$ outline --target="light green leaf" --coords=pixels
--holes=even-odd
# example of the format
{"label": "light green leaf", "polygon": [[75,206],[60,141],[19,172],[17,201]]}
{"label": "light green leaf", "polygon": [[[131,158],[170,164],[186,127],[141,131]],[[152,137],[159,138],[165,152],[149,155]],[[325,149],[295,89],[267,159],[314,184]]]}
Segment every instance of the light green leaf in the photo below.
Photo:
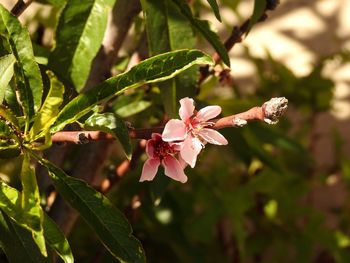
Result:
{"label": "light green leaf", "polygon": [[51,125],[54,123],[59,112],[59,108],[63,101],[64,87],[61,82],[59,82],[52,72],[48,71],[47,74],[50,79],[50,88],[45,100],[36,117],[33,125],[29,133],[30,138],[33,140],[40,137],[48,132]]}
{"label": "light green leaf", "polygon": [[221,22],[221,18],[219,8],[216,0],[207,0],[207,1],[210,5],[217,19],[217,20]]}
{"label": "light green leaf", "polygon": [[179,8],[184,16],[185,16],[198,31],[202,33],[202,34],[206,39],[214,48],[220,56],[223,62],[228,66],[230,66],[230,62],[229,57],[227,51],[225,47],[219,38],[218,35],[209,28],[207,21],[200,20],[194,17],[188,5],[182,0],[172,0]]}
{"label": "light green leaf", "polygon": [[61,258],[65,263],[72,263],[75,261],[74,260],[70,246],[67,240],[59,228],[53,220],[46,214],[44,214],[43,229],[44,227],[44,235],[47,243]]}
{"label": "light green leaf", "polygon": [[126,156],[130,161],[132,154],[132,147],[127,126],[126,125],[123,120],[119,118],[116,114],[109,112],[105,113],[95,113],[86,120],[84,124],[84,128],[89,129],[103,131],[111,134],[116,138],[117,138],[123,147]]}
{"label": "light green leaf", "polygon": [[147,83],[152,83],[166,80],[175,76],[194,65],[201,64],[213,64],[211,57],[197,50],[180,50],[178,51],[166,53],[150,58],[133,67],[127,72],[111,78],[103,82],[94,88],[83,94],[81,94],[67,104],[58,115],[56,122],[51,129],[51,132],[56,132],[64,128],[69,123],[76,121],[91,110],[95,105],[113,97],[114,96],[120,94],[129,89],[138,87]]}
{"label": "light green leaf", "polygon": [[20,129],[19,123],[16,117],[10,109],[5,107],[4,105],[0,105],[0,116],[4,118],[8,121],[15,127],[19,129]]}
{"label": "light green leaf", "polygon": [[[52,220],[48,215],[43,212],[44,216],[43,224],[44,234],[47,244],[67,263],[74,262],[70,247],[68,242],[56,224]],[[21,205],[21,193],[16,189],[11,187],[0,181],[0,209],[4,211],[8,216],[15,220],[16,223],[21,225],[30,230],[26,225],[21,223],[24,217],[22,216],[23,212]],[[32,238],[33,237],[27,238],[27,243],[33,243],[36,248],[30,250],[33,251],[38,251],[36,256],[34,257],[42,259],[39,261],[32,261],[35,262],[41,262],[44,258],[39,251]],[[13,227],[18,228],[21,233],[25,233],[20,236],[27,235],[25,231],[20,229],[14,224]],[[15,235],[11,238],[15,239],[16,237],[15,233],[10,233]],[[17,262],[28,262],[26,261],[14,261]],[[27,256],[29,261],[32,258]],[[26,250],[23,250],[23,251],[25,255]],[[21,252],[18,256],[22,256]],[[8,238],[4,239],[8,241]]]}
{"label": "light green leaf", "polygon": [[18,91],[20,96],[21,104],[25,114],[28,118],[28,122],[33,115],[40,107],[43,90],[43,86],[40,71],[38,65],[35,61],[31,41],[27,29],[23,27],[16,17],[15,17],[6,9],[0,4],[0,34],[2,34],[8,42],[15,57],[18,63],[15,64],[15,68]]}
{"label": "light green leaf", "polygon": [[115,113],[124,118],[129,117],[136,114],[141,112],[145,110],[150,107],[152,103],[150,101],[138,100],[140,101],[135,101],[130,103],[127,105],[120,107],[116,107],[118,106],[117,104],[113,104],[113,107],[115,111]]}
{"label": "light green leaf", "polygon": [[263,14],[266,8],[267,0],[254,0],[254,6],[253,13],[250,19],[247,32],[246,35],[248,34],[252,27],[256,24]]}
{"label": "light green leaf", "polygon": [[90,69],[91,63],[98,51],[101,45],[106,27],[109,10],[113,7],[115,0],[85,0],[82,4],[82,0],[69,0],[65,6],[60,16],[56,33],[56,45],[52,53],[49,58],[49,66],[59,78],[63,80],[64,84],[68,86],[73,86],[78,92],[82,89],[87,79]]}
{"label": "light green leaf", "polygon": [[27,230],[19,226],[14,222],[4,213],[0,211],[0,244],[4,251],[9,262],[15,262],[38,263],[48,263],[49,259],[44,257],[40,252],[34,241],[33,241],[31,233]]}
{"label": "light green leaf", "polygon": [[123,262],[145,262],[145,257],[143,249],[139,241],[133,236],[131,227],[121,212],[112,205],[108,199],[85,183],[84,181],[66,175],[62,170],[48,161],[43,159],[39,159],[40,163],[48,168],[52,180],[57,190],[70,205],[79,212],[82,217],[91,227],[96,233],[111,254]]}
{"label": "light green leaf", "polygon": [[12,53],[8,55],[6,55],[0,58],[0,103],[2,103],[5,95],[5,91],[9,83],[12,78],[14,73],[13,68],[13,66],[16,60]]}
{"label": "light green leaf", "polygon": [[25,223],[32,231],[33,236],[34,240],[37,244],[41,252],[45,256],[47,256],[45,241],[42,224],[43,220],[43,213],[40,204],[40,195],[36,179],[35,170],[31,167],[29,155],[25,152],[22,166],[21,175],[22,188],[21,203],[23,211],[23,219]]}

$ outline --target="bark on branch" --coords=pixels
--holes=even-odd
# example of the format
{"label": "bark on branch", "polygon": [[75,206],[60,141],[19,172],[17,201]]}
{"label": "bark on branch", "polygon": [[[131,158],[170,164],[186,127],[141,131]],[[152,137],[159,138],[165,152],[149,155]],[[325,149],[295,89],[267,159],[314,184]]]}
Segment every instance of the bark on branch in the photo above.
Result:
{"label": "bark on branch", "polygon": [[[288,100],[283,97],[278,98],[273,98],[266,102],[261,107],[254,107],[244,112],[222,118],[211,120],[214,124],[211,128],[219,130],[220,129],[228,127],[241,127],[251,121],[257,120],[258,121],[263,121],[269,124],[276,124],[287,108]],[[110,134],[99,131],[62,131],[52,135],[52,141],[55,143],[66,143],[83,144],[95,141],[111,141],[116,139]],[[149,139],[152,133],[162,133],[164,127],[152,127],[154,128],[132,129],[129,130],[129,136],[133,139]]]}

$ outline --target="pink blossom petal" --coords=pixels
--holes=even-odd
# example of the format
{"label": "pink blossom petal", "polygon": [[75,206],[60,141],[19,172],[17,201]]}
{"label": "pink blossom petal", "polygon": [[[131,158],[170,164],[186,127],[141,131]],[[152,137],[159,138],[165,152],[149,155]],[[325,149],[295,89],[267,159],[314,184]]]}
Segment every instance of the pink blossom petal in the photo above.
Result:
{"label": "pink blossom petal", "polygon": [[181,119],[181,120],[185,121],[189,119],[193,114],[195,109],[194,102],[194,100],[187,97],[184,98],[179,101],[181,106],[179,110],[179,115]]}
{"label": "pink blossom petal", "polygon": [[162,165],[163,163],[165,175],[177,181],[184,183],[187,181],[187,177],[184,172],[182,167],[177,159],[170,155],[167,155],[163,160]]}
{"label": "pink blossom petal", "polygon": [[197,156],[200,152],[202,148],[202,145],[199,139],[191,136],[188,136],[183,143],[183,146],[180,152],[182,159],[187,163],[193,168],[195,166],[197,158]]}
{"label": "pink blossom petal", "polygon": [[175,141],[184,140],[186,136],[186,126],[183,121],[175,119],[170,119],[166,124],[164,128],[164,130],[162,134],[162,138],[163,140],[168,142],[171,141]]}
{"label": "pink blossom petal", "polygon": [[150,140],[148,140],[146,144],[146,153],[149,158],[154,158],[154,140],[152,139]]}
{"label": "pink blossom petal", "polygon": [[157,158],[151,158],[153,159],[149,159],[144,163],[141,176],[139,181],[141,182],[145,181],[149,181],[153,180],[157,172],[158,168],[160,164],[160,160]]}
{"label": "pink blossom petal", "polygon": [[227,145],[228,143],[228,142],[224,136],[222,135],[217,131],[213,129],[205,128],[204,128],[200,130],[198,134],[206,141],[209,143],[219,145]]}
{"label": "pink blossom petal", "polygon": [[196,116],[197,120],[201,122],[206,121],[207,121],[214,118],[220,114],[221,112],[221,107],[219,106],[208,106],[198,111],[198,112]]}

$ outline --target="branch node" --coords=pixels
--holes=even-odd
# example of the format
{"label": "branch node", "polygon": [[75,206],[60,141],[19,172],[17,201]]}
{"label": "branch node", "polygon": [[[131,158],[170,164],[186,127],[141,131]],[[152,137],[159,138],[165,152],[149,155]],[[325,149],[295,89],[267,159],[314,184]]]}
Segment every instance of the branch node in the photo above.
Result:
{"label": "branch node", "polygon": [[284,114],[287,109],[288,105],[288,101],[289,100],[284,97],[275,97],[277,98],[273,98],[268,101],[264,103],[262,107],[264,112],[264,121],[268,124],[276,124],[279,120],[280,117]]}
{"label": "branch node", "polygon": [[234,118],[233,121],[233,126],[242,127],[246,125],[248,123],[247,120],[246,120],[239,118]]}

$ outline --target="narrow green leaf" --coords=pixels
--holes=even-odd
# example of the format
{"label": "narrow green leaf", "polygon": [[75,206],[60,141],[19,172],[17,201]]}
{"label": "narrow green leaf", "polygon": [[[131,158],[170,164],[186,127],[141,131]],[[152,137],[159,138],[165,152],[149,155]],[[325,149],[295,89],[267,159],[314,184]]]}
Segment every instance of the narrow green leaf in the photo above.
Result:
{"label": "narrow green leaf", "polygon": [[37,115],[36,115],[34,123],[29,133],[30,138],[33,140],[48,132],[51,125],[54,123],[59,112],[59,108],[63,101],[64,87],[61,82],[59,82],[52,72],[48,71],[47,74],[50,80],[50,88],[45,100]]}
{"label": "narrow green leaf", "polygon": [[248,29],[246,34],[247,36],[252,27],[256,24],[263,14],[266,8],[267,0],[254,0],[254,7],[252,15],[249,22]]}
{"label": "narrow green leaf", "polygon": [[4,118],[17,128],[20,129],[19,123],[16,117],[10,109],[5,107],[4,105],[0,105],[0,116]]}
{"label": "narrow green leaf", "polygon": [[[43,225],[45,239],[48,244],[64,261],[68,263],[73,262],[73,258],[70,247],[68,242],[56,224],[52,220],[48,215],[43,212],[44,216]],[[30,230],[26,225],[22,224],[23,220],[23,211],[21,207],[21,193],[16,189],[11,187],[0,181],[0,209],[4,211],[8,216],[15,220],[16,223],[21,225]],[[43,258],[37,247],[35,250],[38,251],[39,257]],[[28,262],[26,261],[14,261],[17,262]],[[30,242],[34,243],[32,238]],[[33,261],[36,262],[43,262],[41,261]],[[25,230],[18,230],[23,232]],[[21,254],[17,256],[21,256]],[[35,256],[38,257],[38,255]]]}
{"label": "narrow green leaf", "polygon": [[126,155],[126,156],[130,161],[132,154],[132,148],[131,141],[129,135],[128,129],[124,121],[115,114],[110,112],[105,113],[95,113],[88,118],[84,124],[84,128],[95,130],[103,131],[111,134],[118,139],[122,146]]}
{"label": "narrow green leaf", "polygon": [[48,258],[45,258],[40,252],[38,248],[32,238],[31,233],[27,230],[19,226],[14,222],[4,213],[0,211],[0,244],[4,251],[9,261],[10,262],[43,263],[49,262]]}
{"label": "narrow green leaf", "polygon": [[[152,0],[142,0],[142,5],[146,20],[146,24],[148,39],[150,55],[157,55],[168,51],[186,48],[193,48],[195,45],[195,40],[191,25],[187,19],[182,15],[176,5],[169,0],[162,1]],[[191,90],[195,90],[196,79],[198,75],[198,67],[192,70],[187,70],[175,78],[158,84],[160,88],[162,100],[166,111],[170,118],[174,118],[177,117],[177,111],[178,99],[185,96],[192,96]],[[192,85],[186,85],[189,80],[192,80]]]}
{"label": "narrow green leaf", "polygon": [[13,68],[13,66],[16,60],[12,53],[8,55],[6,55],[0,58],[0,103],[2,103],[5,95],[5,91],[9,83],[12,78],[14,73]]}
{"label": "narrow green leaf", "polygon": [[113,7],[115,0],[85,0],[82,4],[82,0],[69,0],[65,6],[60,16],[56,33],[56,46],[49,58],[49,66],[64,82],[68,86],[73,86],[78,92],[82,89],[89,74],[91,62],[97,53],[101,45],[106,27],[109,10]]}
{"label": "narrow green leaf", "polygon": [[230,62],[229,57],[227,51],[225,47],[219,38],[218,35],[209,28],[207,21],[200,20],[194,17],[189,6],[182,0],[172,0],[179,8],[184,16],[185,16],[198,31],[202,33],[202,34],[206,39],[214,48],[220,56],[223,62],[228,66],[230,66]]}
{"label": "narrow green leaf", "polygon": [[38,65],[35,61],[31,41],[27,29],[23,27],[16,17],[15,17],[0,4],[0,32],[7,40],[11,47],[12,52],[18,63],[15,64],[15,70],[20,74],[16,74],[18,85],[18,90],[25,115],[28,117],[28,121],[40,107],[43,90],[43,86],[40,71]]}
{"label": "narrow green leaf", "polygon": [[197,50],[180,50],[159,55],[143,61],[132,68],[127,72],[111,78],[103,82],[87,92],[78,96],[65,106],[59,114],[55,123],[51,130],[54,133],[64,128],[68,124],[78,120],[81,117],[90,111],[95,105],[113,97],[114,96],[120,94],[129,89],[138,87],[147,83],[151,83],[163,81],[171,78],[175,76],[194,65],[201,64],[213,64],[211,57]]}
{"label": "narrow green leaf", "polygon": [[210,5],[217,19],[217,20],[221,22],[221,18],[219,8],[216,0],[207,0],[207,1]]}
{"label": "narrow green leaf", "polygon": [[47,243],[61,258],[65,263],[72,263],[75,261],[74,260],[70,246],[67,240],[59,228],[53,220],[45,213],[44,216],[43,226],[44,230],[44,235]]}
{"label": "narrow green leaf", "polygon": [[[6,159],[15,157],[19,155],[21,151],[19,141],[14,132],[8,125],[5,120],[4,120],[0,118],[0,159]],[[0,114],[1,116],[1,111]]]}
{"label": "narrow green leaf", "polygon": [[29,154],[25,153],[24,156],[21,173],[22,190],[21,201],[23,212],[24,217],[23,219],[28,227],[32,230],[33,237],[43,255],[47,256],[44,234],[43,236],[43,226],[42,228],[43,215],[42,210],[40,204],[40,195],[36,179],[35,170],[31,167]]}
{"label": "narrow green leaf", "polygon": [[113,102],[113,108],[116,114],[123,118],[129,117],[136,114],[141,112],[145,110],[151,106],[153,104],[149,101],[141,100],[137,101],[135,101],[130,103],[127,105],[120,107],[118,107],[118,104],[114,104]]}
{"label": "narrow green leaf", "polygon": [[113,256],[124,262],[145,262],[145,257],[143,249],[139,241],[133,236],[131,227],[121,212],[113,206],[107,198],[89,186],[83,181],[66,175],[62,170],[48,161],[43,159],[39,159],[40,163],[48,168],[52,180],[56,188],[66,201],[74,208],[75,208],[96,233],[100,239]]}

